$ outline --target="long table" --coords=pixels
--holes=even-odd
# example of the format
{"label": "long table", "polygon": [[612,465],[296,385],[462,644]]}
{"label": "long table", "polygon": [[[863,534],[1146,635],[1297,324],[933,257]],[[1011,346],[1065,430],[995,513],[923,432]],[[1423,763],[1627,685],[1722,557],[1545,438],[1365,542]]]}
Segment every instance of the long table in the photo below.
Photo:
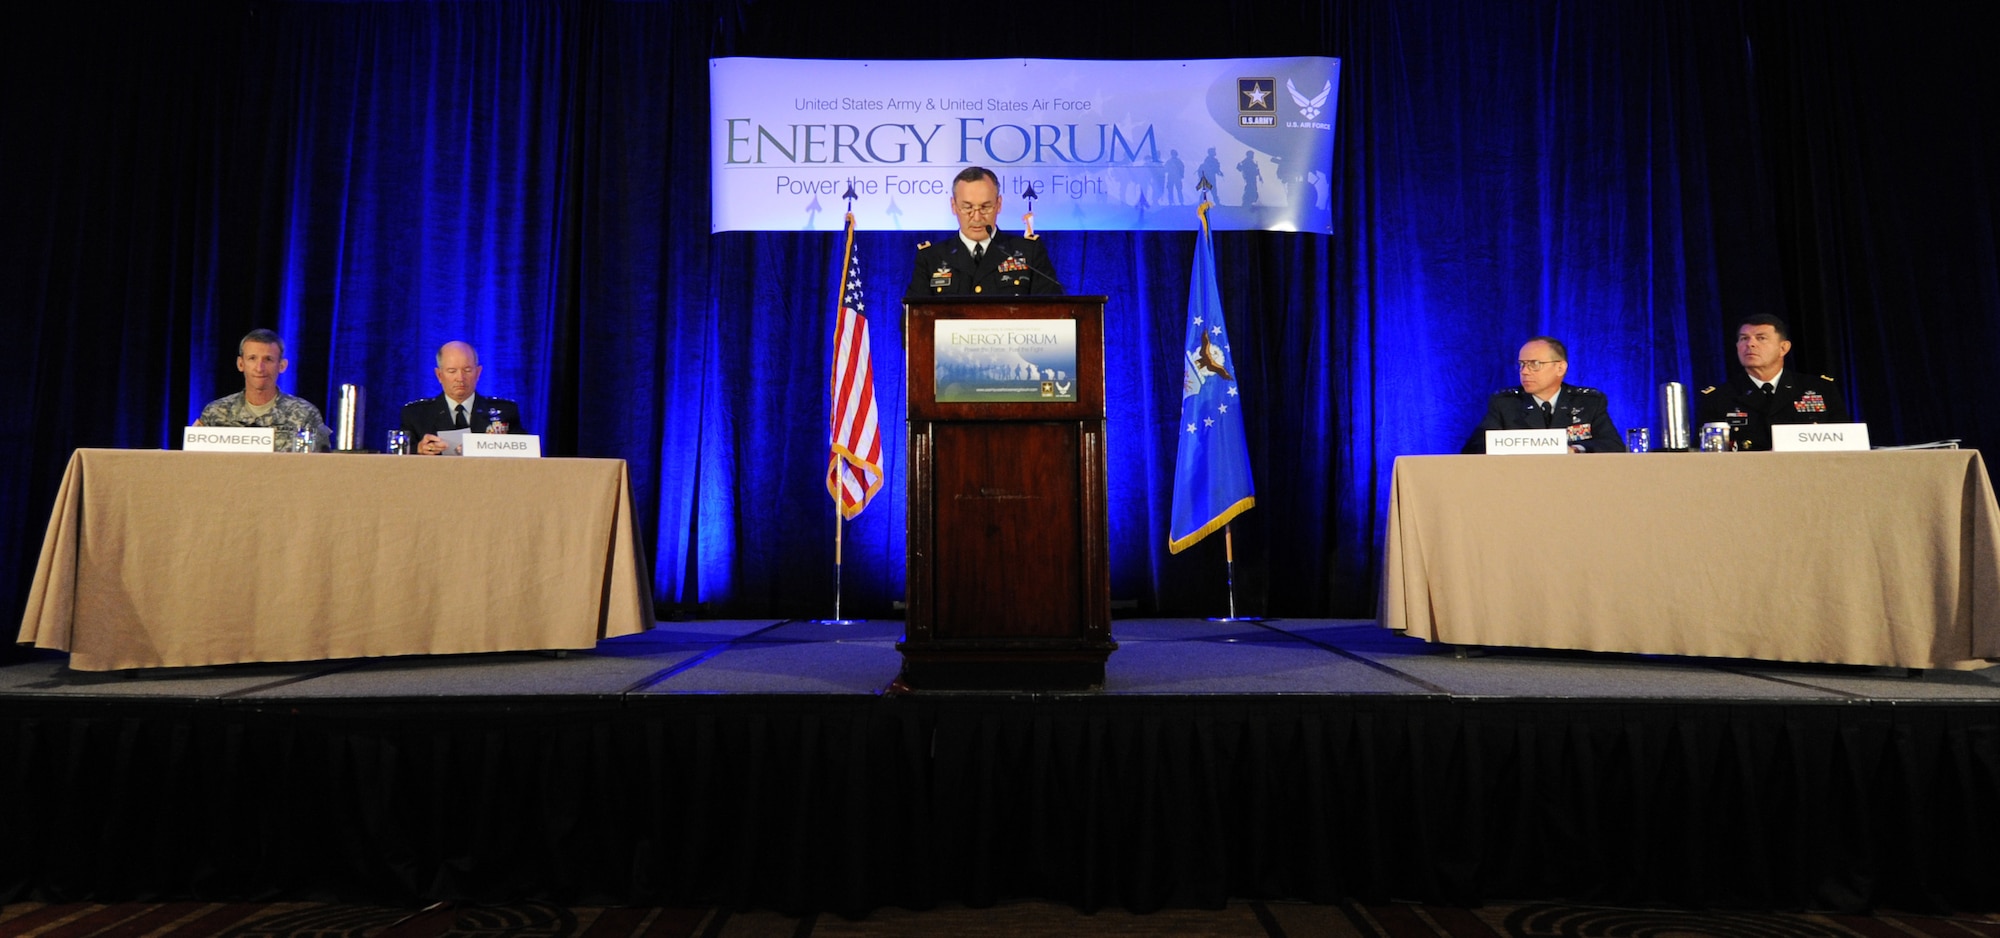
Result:
{"label": "long table", "polygon": [[1433,642],[1922,668],[1973,668],[2000,657],[2000,515],[1983,461],[1975,450],[1821,453],[1653,453],[1530,457],[1426,456],[1397,459],[1390,493],[1380,609],[1383,625]]}
{"label": "long table", "polygon": [[650,573],[639,539],[625,463],[614,459],[478,459],[369,455],[295,455],[80,449],[73,455],[57,495],[18,641],[70,653],[70,668],[91,671],[399,655],[589,648],[600,638],[643,631],[653,625]]}

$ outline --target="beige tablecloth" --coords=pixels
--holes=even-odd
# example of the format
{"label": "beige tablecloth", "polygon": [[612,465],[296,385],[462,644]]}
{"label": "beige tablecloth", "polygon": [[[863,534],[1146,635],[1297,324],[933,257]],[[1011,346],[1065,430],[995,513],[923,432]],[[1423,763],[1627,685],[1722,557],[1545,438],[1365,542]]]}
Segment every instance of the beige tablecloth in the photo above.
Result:
{"label": "beige tablecloth", "polygon": [[1384,626],[1436,642],[1927,668],[1979,666],[2000,655],[2000,516],[1983,462],[1975,450],[1889,452],[1712,454],[1675,453],[1544,456],[1423,456],[1397,459],[1390,498],[1380,610]]}
{"label": "beige tablecloth", "polygon": [[101,670],[378,656],[592,647],[598,638],[639,632],[653,625],[650,572],[639,542],[625,464],[621,459],[465,459],[354,455],[239,454],[79,449],[71,459],[56,500],[18,640],[70,652],[72,669]]}

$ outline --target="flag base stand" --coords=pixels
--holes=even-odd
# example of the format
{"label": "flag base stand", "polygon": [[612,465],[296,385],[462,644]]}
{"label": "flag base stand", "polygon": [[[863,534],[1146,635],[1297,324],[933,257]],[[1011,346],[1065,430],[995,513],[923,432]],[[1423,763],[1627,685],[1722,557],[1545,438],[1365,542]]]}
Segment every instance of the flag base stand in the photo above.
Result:
{"label": "flag base stand", "polygon": [[870,620],[864,619],[842,618],[833,618],[829,619],[817,619],[807,620],[810,624],[828,626],[851,626],[864,624]]}
{"label": "flag base stand", "polygon": [[1233,533],[1231,524],[1225,523],[1223,530],[1225,547],[1225,566],[1228,602],[1228,616],[1210,617],[1206,621],[1228,623],[1261,623],[1268,620],[1264,616],[1238,616],[1235,591]]}

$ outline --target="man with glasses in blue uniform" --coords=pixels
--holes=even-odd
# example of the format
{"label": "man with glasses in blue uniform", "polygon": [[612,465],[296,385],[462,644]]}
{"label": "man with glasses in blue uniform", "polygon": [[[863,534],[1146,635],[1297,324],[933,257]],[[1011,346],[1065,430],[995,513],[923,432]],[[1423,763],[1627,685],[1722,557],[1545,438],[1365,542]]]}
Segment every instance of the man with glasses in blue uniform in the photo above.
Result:
{"label": "man with glasses in blue uniform", "polygon": [[988,169],[974,166],[956,175],[952,186],[951,209],[959,224],[956,234],[942,241],[920,243],[906,299],[961,295],[1006,296],[1064,293],[1045,248],[1035,235],[1013,236],[994,227],[1003,203],[996,175]]}
{"label": "man with glasses in blue uniform", "polygon": [[1566,384],[1567,352],[1563,342],[1548,336],[1537,336],[1520,347],[1517,365],[1521,385],[1497,391],[1489,397],[1486,414],[1461,451],[1470,454],[1484,453],[1487,430],[1564,428],[1572,452],[1626,452],[1626,448],[1609,416],[1606,396],[1597,389]]}

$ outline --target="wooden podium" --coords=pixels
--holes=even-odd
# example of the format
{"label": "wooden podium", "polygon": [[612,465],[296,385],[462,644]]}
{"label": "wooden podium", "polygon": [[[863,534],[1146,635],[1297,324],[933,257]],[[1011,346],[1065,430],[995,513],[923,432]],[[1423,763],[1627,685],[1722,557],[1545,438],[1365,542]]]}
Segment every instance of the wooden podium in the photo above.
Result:
{"label": "wooden podium", "polygon": [[[913,301],[906,305],[909,446],[908,585],[903,681],[914,689],[1052,689],[1101,687],[1111,651],[1107,537],[1102,297],[1041,296]],[[1074,370],[1059,350],[1051,366],[1044,343],[1056,348],[1073,329]]]}

